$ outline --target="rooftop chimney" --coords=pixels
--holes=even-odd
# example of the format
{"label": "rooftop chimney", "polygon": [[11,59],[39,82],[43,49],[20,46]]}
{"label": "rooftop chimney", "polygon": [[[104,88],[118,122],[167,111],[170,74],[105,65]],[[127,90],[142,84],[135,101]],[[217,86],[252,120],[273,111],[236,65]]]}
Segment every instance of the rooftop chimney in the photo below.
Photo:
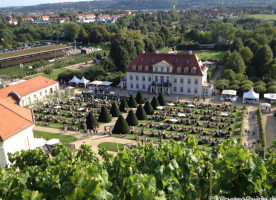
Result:
{"label": "rooftop chimney", "polygon": [[157,49],[156,54],[159,54],[159,51]]}
{"label": "rooftop chimney", "polygon": [[142,54],[145,54],[145,50],[144,51],[143,49]]}
{"label": "rooftop chimney", "polygon": [[192,55],[192,51],[190,49],[189,54],[190,55]]}

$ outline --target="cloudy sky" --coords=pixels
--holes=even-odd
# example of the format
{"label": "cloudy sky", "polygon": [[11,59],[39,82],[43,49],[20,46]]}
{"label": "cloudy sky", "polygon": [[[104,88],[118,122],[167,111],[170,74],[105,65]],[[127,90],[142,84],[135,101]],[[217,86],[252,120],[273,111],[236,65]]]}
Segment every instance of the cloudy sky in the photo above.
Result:
{"label": "cloudy sky", "polygon": [[71,2],[86,1],[90,1],[88,0],[0,0],[0,7],[18,6],[23,6],[34,5],[46,3],[52,3],[67,2]]}

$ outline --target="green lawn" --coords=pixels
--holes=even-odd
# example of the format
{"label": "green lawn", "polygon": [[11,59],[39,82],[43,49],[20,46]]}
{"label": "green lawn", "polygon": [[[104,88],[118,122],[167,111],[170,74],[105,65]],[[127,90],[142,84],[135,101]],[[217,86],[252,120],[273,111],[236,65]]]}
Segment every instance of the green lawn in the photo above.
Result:
{"label": "green lawn", "polygon": [[256,14],[252,15],[248,15],[251,17],[262,20],[276,20],[276,14]]}
{"label": "green lawn", "polygon": [[[220,60],[223,59],[224,55],[225,55],[225,51],[208,50],[193,50],[192,52],[194,53],[201,59],[207,60],[220,59]],[[160,50],[160,53],[165,53],[169,52],[171,48],[167,47],[165,47]],[[179,50],[176,52],[181,53],[187,53],[190,51],[186,50]]]}
{"label": "green lawn", "polygon": [[33,132],[35,137],[41,137],[45,139],[54,139],[52,138],[60,139],[61,142],[66,143],[70,143],[75,141],[78,139],[75,137],[66,135],[56,134],[46,132],[38,131],[34,130]]}
{"label": "green lawn", "polygon": [[121,150],[122,150],[124,146],[123,144],[111,142],[104,142],[102,143],[101,143],[97,146],[100,148],[105,148],[106,150],[111,151],[118,152],[118,147],[120,151]]}

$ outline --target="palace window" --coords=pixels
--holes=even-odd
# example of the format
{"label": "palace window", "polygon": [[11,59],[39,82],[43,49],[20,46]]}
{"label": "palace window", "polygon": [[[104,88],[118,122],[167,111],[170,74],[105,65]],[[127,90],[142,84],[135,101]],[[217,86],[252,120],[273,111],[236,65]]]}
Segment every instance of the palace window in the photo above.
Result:
{"label": "palace window", "polygon": [[139,81],[139,76],[136,76],[136,81]]}
{"label": "palace window", "polygon": [[136,84],[136,89],[139,89],[139,84]]}
{"label": "palace window", "polygon": [[149,69],[149,67],[147,66],[145,66],[145,71],[148,71]]}
{"label": "palace window", "polygon": [[192,69],[191,71],[193,75],[194,74],[196,73],[196,68],[195,67],[193,68]]}
{"label": "palace window", "polygon": [[138,68],[138,71],[142,71],[142,67],[141,64]]}
{"label": "palace window", "polygon": [[175,60],[175,64],[179,63],[179,60]]}
{"label": "palace window", "polygon": [[155,82],[158,82],[158,76],[155,76]]}
{"label": "palace window", "polygon": [[181,78],[180,81],[180,83],[183,83],[183,78]]}
{"label": "palace window", "polygon": [[186,60],[186,64],[189,65],[190,64],[190,60]]}
{"label": "palace window", "polygon": [[177,90],[176,86],[175,88],[174,86],[174,92],[178,91]]}
{"label": "palace window", "polygon": [[187,67],[185,68],[184,69],[184,73],[186,73],[187,75],[188,71],[188,67]]}
{"label": "palace window", "polygon": [[198,91],[195,87],[194,92],[196,95]]}
{"label": "palace window", "polygon": [[177,73],[181,73],[181,68],[179,66],[177,69]]}
{"label": "palace window", "polygon": [[183,87],[180,87],[180,92],[183,92]]}
{"label": "palace window", "polygon": [[155,59],[153,57],[151,60],[151,63],[154,63]]}
{"label": "palace window", "polygon": [[188,93],[192,92],[191,91],[190,87],[189,89],[188,87]]}
{"label": "palace window", "polygon": [[188,82],[188,84],[191,84],[191,79],[189,77]]}
{"label": "palace window", "polygon": [[170,68],[168,66],[167,71],[168,72],[170,72]]}
{"label": "palace window", "polygon": [[198,84],[198,79],[195,79],[195,84]]}
{"label": "palace window", "polygon": [[145,89],[145,85],[143,83],[142,88]]}
{"label": "palace window", "polygon": [[142,81],[145,81],[145,76],[142,76]]}
{"label": "palace window", "polygon": [[133,84],[130,84],[130,87],[133,88]]}
{"label": "palace window", "polygon": [[150,83],[151,81],[151,77],[149,75],[148,80]]}
{"label": "palace window", "polygon": [[134,64],[132,67],[132,71],[136,71],[136,66]]}
{"label": "palace window", "polygon": [[177,78],[174,78],[174,83],[177,83]]}
{"label": "palace window", "polygon": [[141,58],[141,63],[145,62],[144,61],[144,58]]}
{"label": "palace window", "polygon": [[133,80],[133,76],[131,74],[130,76],[130,80]]}

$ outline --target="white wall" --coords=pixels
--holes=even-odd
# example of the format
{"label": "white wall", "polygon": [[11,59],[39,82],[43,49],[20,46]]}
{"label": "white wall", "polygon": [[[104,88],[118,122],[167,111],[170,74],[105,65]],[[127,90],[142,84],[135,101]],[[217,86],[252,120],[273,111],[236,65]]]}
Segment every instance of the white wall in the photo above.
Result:
{"label": "white wall", "polygon": [[10,163],[8,159],[8,153],[14,153],[17,151],[32,149],[34,149],[34,138],[32,129],[34,128],[34,125],[26,129],[12,137],[3,142],[0,143],[0,165],[5,166]]}
{"label": "white wall", "polygon": [[20,106],[24,106],[29,105],[37,101],[42,101],[46,100],[46,96],[50,94],[51,88],[53,92],[58,91],[59,91],[59,83],[57,83],[55,84],[50,86],[32,93],[25,96],[20,99]]}

